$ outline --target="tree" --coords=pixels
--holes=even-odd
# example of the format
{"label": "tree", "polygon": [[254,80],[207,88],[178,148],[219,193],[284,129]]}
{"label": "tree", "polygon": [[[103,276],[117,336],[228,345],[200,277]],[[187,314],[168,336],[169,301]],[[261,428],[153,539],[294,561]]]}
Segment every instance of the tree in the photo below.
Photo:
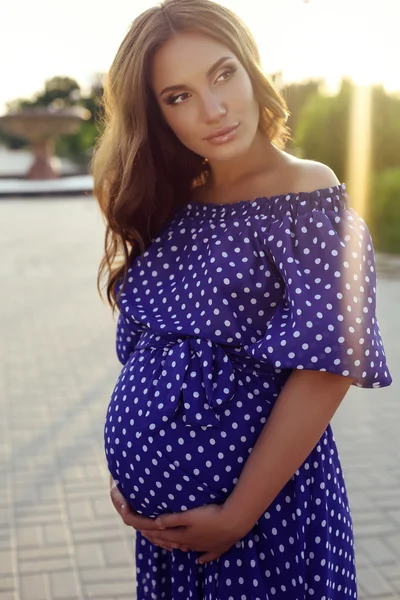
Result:
{"label": "tree", "polygon": [[335,96],[328,96],[317,93],[309,96],[302,108],[297,118],[297,124],[294,134],[294,145],[300,147],[305,158],[322,162],[330,166],[335,172],[339,179],[343,180],[346,173],[348,130],[348,123],[352,83],[348,80],[343,80],[339,93]]}
{"label": "tree", "polygon": [[76,133],[68,135],[62,136],[56,141],[56,151],[58,155],[68,157],[83,166],[81,167],[87,167],[90,161],[95,140],[102,130],[102,124],[103,110],[101,101],[103,93],[103,87],[100,77],[96,82],[92,84],[89,95],[85,96],[81,96],[78,103],[90,111],[91,115],[90,119],[82,123],[80,130]]}
{"label": "tree", "polygon": [[372,166],[374,171],[378,172],[395,167],[399,167],[400,147],[400,94],[387,94],[382,86],[376,86],[373,90],[372,101],[373,111],[372,134]]}
{"label": "tree", "polygon": [[[293,134],[297,129],[299,120],[303,107],[309,100],[313,96],[318,95],[322,80],[311,80],[304,83],[295,83],[286,85],[282,92],[283,95],[287,103],[290,113],[291,113],[288,119],[287,124]],[[294,145],[294,140],[290,140],[288,144],[289,147]]]}
{"label": "tree", "polygon": [[400,169],[398,166],[382,170],[374,176],[372,187],[372,200],[368,206],[368,212],[366,216],[366,221],[369,227],[374,243],[375,248],[383,252],[396,253],[400,253],[400,205],[399,201],[400,191]]}
{"label": "tree", "polygon": [[[302,156],[328,164],[336,173],[339,179],[344,180],[346,176],[351,96],[353,92],[353,84],[350,80],[344,79],[339,92],[336,96],[326,96],[318,92],[309,95],[296,116],[293,137],[294,146],[300,148]],[[398,94],[388,94],[382,86],[373,86],[372,91],[372,121],[371,168],[375,174],[385,169],[398,166],[400,153],[400,98]]]}

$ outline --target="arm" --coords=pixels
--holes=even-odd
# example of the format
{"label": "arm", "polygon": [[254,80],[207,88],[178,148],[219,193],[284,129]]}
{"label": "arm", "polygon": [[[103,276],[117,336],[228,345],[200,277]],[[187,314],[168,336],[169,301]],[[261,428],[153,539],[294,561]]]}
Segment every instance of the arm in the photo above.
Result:
{"label": "arm", "polygon": [[281,392],[269,417],[243,469],[235,488],[223,506],[223,515],[243,537],[249,531],[311,452],[318,442],[352,383],[351,378],[320,371],[294,370],[289,377]]}
{"label": "arm", "polygon": [[293,369],[278,398],[245,464],[234,489],[223,505],[208,505],[182,512],[163,515],[154,521],[161,531],[142,530],[143,536],[157,545],[176,544],[204,553],[199,559],[199,564],[214,561],[248,533],[317,444],[352,382],[352,378],[321,371]]}
{"label": "arm", "polygon": [[[249,531],[311,452],[321,437],[352,383],[352,378],[321,371],[301,370],[294,369],[286,382],[264,427],[245,465],[234,490],[225,503],[223,511],[230,520],[246,533]],[[339,180],[333,171],[326,165],[312,161],[302,161],[302,170],[297,187],[304,190],[322,188],[338,184]]]}

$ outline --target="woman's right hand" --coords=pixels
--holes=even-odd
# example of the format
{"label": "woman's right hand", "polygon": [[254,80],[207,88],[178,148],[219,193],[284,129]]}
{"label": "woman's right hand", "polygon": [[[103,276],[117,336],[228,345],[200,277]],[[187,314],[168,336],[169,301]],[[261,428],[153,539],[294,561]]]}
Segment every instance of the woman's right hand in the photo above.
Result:
{"label": "woman's right hand", "polygon": [[[125,498],[119,490],[112,476],[110,476],[110,495],[112,503],[126,525],[130,526],[139,531],[146,530],[158,530],[159,528],[155,523],[155,519],[145,517],[133,510],[131,508]],[[169,551],[173,551],[173,549],[180,549],[183,551],[187,551],[190,549],[177,544],[167,545],[163,542],[160,541],[157,545]]]}

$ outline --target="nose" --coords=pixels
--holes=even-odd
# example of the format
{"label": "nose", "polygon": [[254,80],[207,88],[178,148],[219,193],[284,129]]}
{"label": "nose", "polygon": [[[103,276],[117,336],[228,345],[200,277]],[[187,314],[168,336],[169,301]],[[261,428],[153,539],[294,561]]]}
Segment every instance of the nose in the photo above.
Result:
{"label": "nose", "polygon": [[227,109],[224,103],[218,96],[219,95],[210,91],[202,96],[202,108],[203,118],[206,123],[212,123],[217,122],[227,113]]}

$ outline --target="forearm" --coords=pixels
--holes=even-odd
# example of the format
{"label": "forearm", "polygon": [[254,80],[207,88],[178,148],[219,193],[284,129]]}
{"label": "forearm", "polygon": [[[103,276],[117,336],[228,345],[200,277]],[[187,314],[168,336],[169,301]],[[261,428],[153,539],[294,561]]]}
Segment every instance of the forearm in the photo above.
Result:
{"label": "forearm", "polygon": [[246,462],[236,486],[224,505],[224,515],[243,531],[243,536],[249,531],[308,456],[316,445],[348,390],[353,379],[324,372],[294,370],[284,386],[266,423]]}

